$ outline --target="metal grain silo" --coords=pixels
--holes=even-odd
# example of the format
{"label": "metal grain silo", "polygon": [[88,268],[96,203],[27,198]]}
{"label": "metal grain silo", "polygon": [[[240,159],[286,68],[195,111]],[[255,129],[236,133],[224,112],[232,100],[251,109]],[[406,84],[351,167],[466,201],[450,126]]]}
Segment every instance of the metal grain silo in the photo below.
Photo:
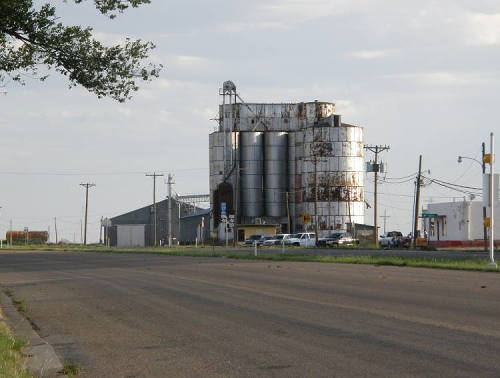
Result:
{"label": "metal grain silo", "polygon": [[241,211],[242,217],[260,217],[264,215],[263,181],[264,161],[264,134],[261,132],[240,132],[240,162],[241,192],[240,197]]}
{"label": "metal grain silo", "polygon": [[265,155],[264,171],[265,215],[272,217],[283,217],[287,215],[286,208],[287,172],[288,156],[288,134],[285,132],[273,132],[269,131],[264,134],[265,144],[264,157]]}
{"label": "metal grain silo", "polygon": [[[301,159],[301,180],[303,201],[300,212],[312,215],[313,222],[318,221],[319,234],[324,234],[331,230],[345,230],[348,223],[364,223],[364,191],[363,128],[344,124],[340,127],[325,126],[319,127],[315,126],[304,129],[303,155]],[[317,221],[315,218],[315,201],[317,205]]]}

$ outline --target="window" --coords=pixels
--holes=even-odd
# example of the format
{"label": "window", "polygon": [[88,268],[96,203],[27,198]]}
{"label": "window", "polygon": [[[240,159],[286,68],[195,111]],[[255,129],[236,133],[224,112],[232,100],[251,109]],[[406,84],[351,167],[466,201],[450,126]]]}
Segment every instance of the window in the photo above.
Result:
{"label": "window", "polygon": [[447,229],[446,225],[447,227],[447,219],[446,217],[442,217],[441,219],[442,225],[441,230],[441,234],[442,236],[446,236]]}

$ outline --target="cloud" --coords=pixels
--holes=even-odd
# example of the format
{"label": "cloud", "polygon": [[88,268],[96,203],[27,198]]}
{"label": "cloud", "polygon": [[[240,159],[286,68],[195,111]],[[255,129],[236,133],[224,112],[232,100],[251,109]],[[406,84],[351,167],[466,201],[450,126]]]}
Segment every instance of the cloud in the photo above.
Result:
{"label": "cloud", "polygon": [[222,31],[229,32],[239,33],[240,32],[246,32],[254,30],[266,30],[270,29],[281,30],[285,30],[289,28],[287,24],[283,22],[275,22],[271,21],[255,22],[242,21],[242,22],[235,21],[233,22],[227,22],[222,24],[220,28]]}
{"label": "cloud", "polygon": [[494,73],[471,72],[467,71],[433,71],[431,72],[421,72],[385,75],[382,78],[399,82],[403,81],[416,86],[436,86],[451,87],[464,86],[485,85],[493,83],[499,83],[498,75]]}
{"label": "cloud", "polygon": [[292,28],[296,25],[334,15],[340,15],[349,13],[360,10],[365,10],[374,4],[367,0],[358,0],[354,2],[350,0],[311,0],[307,1],[303,0],[258,0],[245,5],[247,11],[238,13],[235,18],[228,22],[223,22],[218,28],[223,31],[239,33],[255,30],[287,30]]}
{"label": "cloud", "polygon": [[352,0],[339,0],[335,1],[327,0],[311,0],[307,1],[299,0],[275,0],[263,2],[258,7],[259,13],[267,15],[271,18],[277,17],[280,19],[285,19],[291,23],[298,23],[326,17],[333,15],[345,14],[360,10],[366,9],[371,3],[366,0],[350,1]]}
{"label": "cloud", "polygon": [[355,59],[369,60],[374,59],[378,59],[387,57],[392,51],[387,49],[385,50],[362,50],[354,51],[349,54],[349,56]]}
{"label": "cloud", "polygon": [[211,62],[211,60],[205,57],[197,56],[182,55],[178,55],[173,57],[175,64],[182,65],[187,65],[191,66],[198,65],[205,65]]}
{"label": "cloud", "polygon": [[468,14],[466,26],[467,28],[467,43],[474,45],[496,45],[500,44],[500,13],[488,14],[482,13]]}

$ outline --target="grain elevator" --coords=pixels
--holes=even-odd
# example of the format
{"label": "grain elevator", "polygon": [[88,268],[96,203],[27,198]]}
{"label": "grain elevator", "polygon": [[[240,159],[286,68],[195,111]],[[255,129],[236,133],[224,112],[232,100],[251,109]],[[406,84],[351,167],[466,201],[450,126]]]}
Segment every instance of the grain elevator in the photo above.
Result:
{"label": "grain elevator", "polygon": [[238,229],[250,225],[276,225],[279,232],[291,233],[309,230],[322,236],[334,230],[347,230],[349,224],[364,224],[364,187],[363,128],[341,122],[341,115],[336,113],[334,103],[316,101],[296,103],[246,103],[240,97],[233,82],[227,80],[220,91],[221,101],[217,129],[209,135],[211,230],[218,239],[243,239]]}

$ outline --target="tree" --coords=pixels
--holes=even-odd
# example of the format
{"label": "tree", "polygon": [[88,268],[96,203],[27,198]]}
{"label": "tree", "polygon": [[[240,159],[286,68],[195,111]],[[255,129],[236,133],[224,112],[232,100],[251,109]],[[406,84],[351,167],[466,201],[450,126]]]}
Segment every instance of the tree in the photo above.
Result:
{"label": "tree", "polygon": [[[67,26],[60,22],[56,14],[56,7],[46,3],[37,9],[33,6],[33,0],[0,0],[0,85],[9,78],[24,84],[24,76],[33,76],[43,81],[49,75],[40,73],[39,66],[48,67],[68,77],[70,87],[80,85],[100,97],[110,97],[120,102],[130,99],[132,93],[138,89],[137,81],[148,81],[158,76],[162,66],[145,62],[154,46],[151,42],[127,39],[123,44],[107,47],[92,37],[92,28],[79,26]],[[112,19],[116,17],[116,13],[122,12],[130,7],[137,7],[151,0],[92,0],[98,11]],[[66,0],[78,4],[87,0]]]}

